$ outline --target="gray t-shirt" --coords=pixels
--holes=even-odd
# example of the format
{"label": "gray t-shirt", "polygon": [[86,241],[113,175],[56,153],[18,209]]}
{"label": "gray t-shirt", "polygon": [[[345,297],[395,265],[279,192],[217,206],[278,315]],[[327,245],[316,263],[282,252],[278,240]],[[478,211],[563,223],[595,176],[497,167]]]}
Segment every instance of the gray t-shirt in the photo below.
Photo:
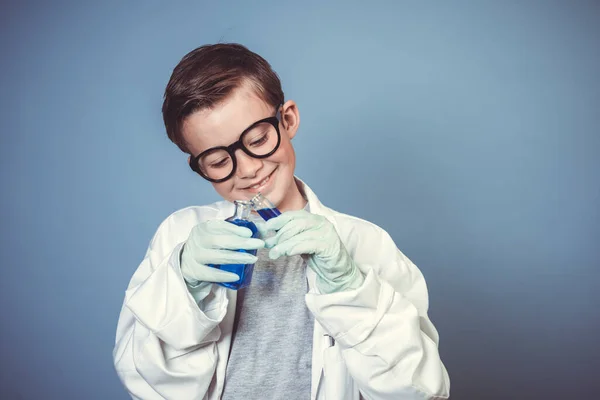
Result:
{"label": "gray t-shirt", "polygon": [[249,287],[238,291],[235,322],[222,399],[228,400],[275,399],[301,399],[310,397],[313,326],[313,318],[305,303],[305,295],[308,290],[305,272],[306,264],[301,256],[281,257],[275,261],[268,258],[268,249],[262,249],[257,252],[258,260],[255,264],[252,281]]}

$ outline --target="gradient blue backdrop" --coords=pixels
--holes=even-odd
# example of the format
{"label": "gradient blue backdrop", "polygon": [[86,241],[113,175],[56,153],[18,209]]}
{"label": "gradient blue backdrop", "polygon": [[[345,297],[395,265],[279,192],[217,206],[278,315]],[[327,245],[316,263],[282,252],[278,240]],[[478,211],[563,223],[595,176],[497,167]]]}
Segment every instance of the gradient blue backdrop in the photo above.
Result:
{"label": "gradient blue backdrop", "polygon": [[173,67],[185,53],[202,44],[237,40],[268,59],[282,79],[286,96],[298,102],[303,122],[294,142],[298,157],[297,175],[306,180],[328,206],[375,222],[389,231],[398,245],[422,270],[430,286],[430,314],[441,335],[441,353],[451,375],[453,399],[566,399],[599,397],[600,348],[599,285],[600,115],[600,4],[592,1],[414,2],[352,2],[337,0],[321,6],[318,2],[117,2],[51,2],[6,4],[0,10],[1,89],[0,110],[1,248],[0,399],[128,399],[111,365],[115,328],[125,289],[159,223],[170,213],[185,206],[216,201],[217,194],[187,168],[185,156],[165,136],[160,113],[162,94]]}

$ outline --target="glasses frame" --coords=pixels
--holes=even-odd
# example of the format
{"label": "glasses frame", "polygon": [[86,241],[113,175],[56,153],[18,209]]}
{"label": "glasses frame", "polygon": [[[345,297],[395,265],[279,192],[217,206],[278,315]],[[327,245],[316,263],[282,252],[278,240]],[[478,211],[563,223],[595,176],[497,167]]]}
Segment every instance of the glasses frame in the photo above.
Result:
{"label": "glasses frame", "polygon": [[[190,159],[189,165],[192,170],[210,182],[217,183],[223,182],[231,178],[235,174],[237,167],[237,161],[235,153],[238,149],[240,149],[249,156],[253,158],[262,159],[269,157],[277,151],[281,142],[281,136],[279,126],[281,117],[280,110],[282,105],[278,105],[275,116],[265,118],[255,122],[245,129],[240,135],[237,141],[228,146],[219,146],[213,147],[204,151],[198,155]],[[274,127],[277,133],[277,143],[273,150],[266,154],[258,156],[254,154],[244,146],[242,139],[246,133],[261,123],[269,123]],[[232,160],[233,166],[231,173],[225,177],[220,179],[212,179],[202,172],[198,165],[198,160],[204,155],[215,150],[225,150],[230,156]]]}

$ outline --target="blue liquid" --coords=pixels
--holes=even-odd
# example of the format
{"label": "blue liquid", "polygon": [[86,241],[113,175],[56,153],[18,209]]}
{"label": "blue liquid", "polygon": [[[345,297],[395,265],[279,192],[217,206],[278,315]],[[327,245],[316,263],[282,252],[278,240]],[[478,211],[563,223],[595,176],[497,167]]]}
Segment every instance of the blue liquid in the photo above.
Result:
{"label": "blue liquid", "polygon": [[[223,282],[218,284],[231,289],[236,290],[249,286],[252,278],[254,264],[225,264],[221,265],[209,264],[210,267],[212,267],[237,274],[241,278],[237,281],[231,282]],[[256,238],[258,235],[258,231],[255,224],[252,222],[247,220],[233,219],[227,219],[227,221],[236,225],[249,228],[252,232],[252,238]],[[248,253],[256,256],[258,250],[249,250],[239,249],[237,252]]]}
{"label": "blue liquid", "polygon": [[270,219],[278,216],[282,214],[281,213],[277,208],[273,208],[269,209],[270,208],[267,208],[263,209],[257,210],[257,213],[266,221],[270,220]]}

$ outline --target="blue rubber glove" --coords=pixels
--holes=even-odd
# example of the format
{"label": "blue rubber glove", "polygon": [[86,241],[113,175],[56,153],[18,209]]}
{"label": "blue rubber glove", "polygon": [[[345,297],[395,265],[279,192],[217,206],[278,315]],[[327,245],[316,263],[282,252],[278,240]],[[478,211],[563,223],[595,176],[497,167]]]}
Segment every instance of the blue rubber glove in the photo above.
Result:
{"label": "blue rubber glove", "polygon": [[234,282],[240,279],[237,274],[210,267],[206,264],[250,264],[257,262],[257,257],[253,255],[235,251],[239,249],[252,250],[263,248],[264,244],[263,240],[256,238],[251,238],[253,232],[245,227],[237,226],[224,220],[210,220],[198,224],[192,230],[183,247],[181,255],[181,269],[183,277],[189,285],[195,286],[202,282]]}
{"label": "blue rubber glove", "polygon": [[329,294],[335,292],[356,289],[362,285],[364,277],[342,243],[334,227],[325,217],[313,214],[303,210],[285,212],[279,216],[274,218],[259,226],[261,233],[268,230],[278,231],[275,235],[265,240],[266,247],[270,248],[269,257],[275,259],[281,256],[307,255],[307,265],[314,270],[317,276],[317,286],[321,293]]}

